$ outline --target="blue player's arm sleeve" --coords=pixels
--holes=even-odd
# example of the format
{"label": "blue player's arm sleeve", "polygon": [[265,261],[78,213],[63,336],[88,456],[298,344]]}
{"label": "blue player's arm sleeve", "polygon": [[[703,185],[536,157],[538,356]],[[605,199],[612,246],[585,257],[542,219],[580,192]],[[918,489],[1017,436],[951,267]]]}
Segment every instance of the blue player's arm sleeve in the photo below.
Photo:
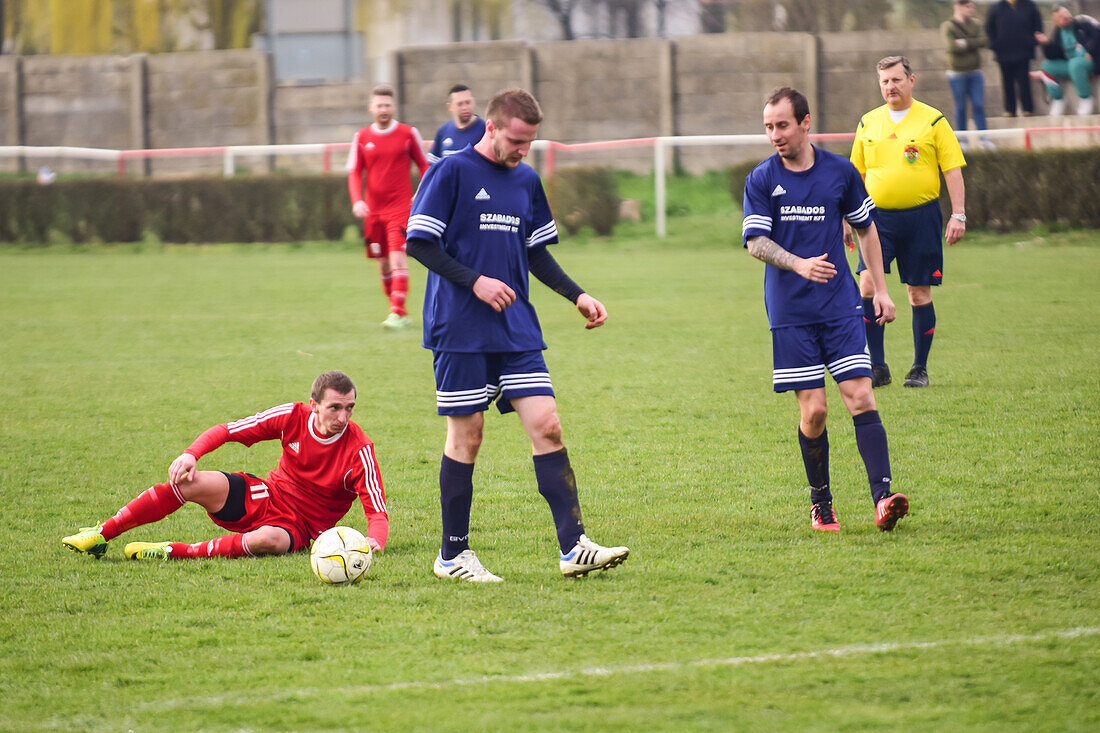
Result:
{"label": "blue player's arm sleeve", "polygon": [[472,289],[480,274],[459,262],[446,252],[438,242],[418,237],[412,237],[407,240],[406,249],[408,255],[418,261],[430,270],[464,288]]}
{"label": "blue player's arm sleeve", "polygon": [[531,211],[526,224],[527,237],[526,246],[530,248],[542,245],[548,245],[558,242],[558,235],[556,227],[541,181],[537,176],[533,174],[531,196]]}
{"label": "blue player's arm sleeve", "polygon": [[867,193],[863,180],[854,165],[849,164],[847,171],[847,178],[842,205],[845,219],[853,227],[859,229],[865,229],[873,223],[875,206],[872,199]]}
{"label": "blue player's arm sleeve", "polygon": [[767,184],[766,178],[758,168],[753,170],[746,178],[746,182],[743,199],[743,208],[742,241],[743,247],[747,247],[747,242],[751,237],[760,236],[771,237],[773,222],[771,206],[771,196]]}
{"label": "blue player's arm sleeve", "polygon": [[428,153],[427,157],[430,164],[433,164],[442,158],[442,146],[441,141],[443,134],[443,128],[441,127],[437,132],[431,148]]}

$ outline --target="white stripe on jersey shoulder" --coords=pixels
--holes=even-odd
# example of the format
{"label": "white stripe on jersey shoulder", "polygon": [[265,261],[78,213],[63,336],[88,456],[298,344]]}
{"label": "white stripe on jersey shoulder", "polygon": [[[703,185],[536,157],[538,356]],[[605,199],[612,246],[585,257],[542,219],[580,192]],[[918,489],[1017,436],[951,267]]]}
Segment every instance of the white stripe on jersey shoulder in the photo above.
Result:
{"label": "white stripe on jersey shoulder", "polygon": [[227,428],[231,434],[253,426],[273,417],[283,415],[293,411],[295,403],[285,403],[247,417],[236,420],[227,424]]}
{"label": "white stripe on jersey shoulder", "polygon": [[845,219],[852,224],[857,224],[866,220],[871,212],[876,208],[870,196],[868,196],[860,206],[856,210],[845,215]]}
{"label": "white stripe on jersey shoulder", "polygon": [[537,229],[527,238],[527,247],[535,246],[551,239],[557,236],[556,222],[552,220]]}
{"label": "white stripe on jersey shoulder", "polygon": [[743,220],[742,234],[746,233],[750,229],[759,229],[771,233],[773,222],[771,217],[759,215],[748,215]]}
{"label": "white stripe on jersey shoulder", "polygon": [[441,237],[447,225],[442,221],[433,217],[423,214],[416,214],[409,217],[407,225],[407,231],[410,232],[417,230],[423,231],[435,237]]}

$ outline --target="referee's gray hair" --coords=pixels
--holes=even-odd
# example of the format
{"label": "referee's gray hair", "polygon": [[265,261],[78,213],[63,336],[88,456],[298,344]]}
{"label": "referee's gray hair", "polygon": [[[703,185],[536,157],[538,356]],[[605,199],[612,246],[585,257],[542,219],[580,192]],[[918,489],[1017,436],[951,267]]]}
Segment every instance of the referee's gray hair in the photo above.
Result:
{"label": "referee's gray hair", "polygon": [[880,71],[890,68],[898,64],[901,64],[907,76],[912,76],[913,72],[909,61],[906,56],[897,55],[893,56],[888,56],[878,61],[876,65],[877,70]]}

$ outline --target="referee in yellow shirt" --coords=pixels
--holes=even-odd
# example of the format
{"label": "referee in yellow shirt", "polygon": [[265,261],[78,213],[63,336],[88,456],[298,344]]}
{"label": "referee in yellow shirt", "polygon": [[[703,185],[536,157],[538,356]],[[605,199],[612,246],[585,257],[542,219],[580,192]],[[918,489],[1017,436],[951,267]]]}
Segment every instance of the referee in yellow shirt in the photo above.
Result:
{"label": "referee in yellow shirt", "polygon": [[[889,274],[892,260],[896,259],[900,280],[906,284],[912,315],[915,354],[913,364],[903,384],[907,387],[928,387],[927,360],[936,324],[930,286],[941,284],[943,275],[943,238],[952,246],[965,235],[965,192],[961,168],[966,165],[958,140],[945,117],[936,109],[913,98],[914,76],[908,58],[893,55],[877,62],[879,87],[886,104],[864,114],[857,128],[851,160],[864,179],[869,194],[877,207],[875,217],[880,237],[885,272]],[[860,284],[874,388],[890,384],[892,378],[884,356],[883,326],[876,323],[873,303],[874,287],[860,257]],[[941,170],[948,190],[952,213],[945,230],[939,202]],[[850,228],[845,226],[845,237],[849,244],[853,242]]]}

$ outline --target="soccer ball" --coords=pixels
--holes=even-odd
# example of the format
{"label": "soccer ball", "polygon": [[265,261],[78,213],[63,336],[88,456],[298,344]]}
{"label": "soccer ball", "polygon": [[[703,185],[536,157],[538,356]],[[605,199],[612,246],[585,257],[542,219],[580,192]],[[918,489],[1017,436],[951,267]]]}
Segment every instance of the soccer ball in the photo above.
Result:
{"label": "soccer ball", "polygon": [[310,555],[310,562],[313,571],[319,579],[328,584],[340,584],[357,583],[365,576],[371,566],[372,554],[366,537],[354,528],[343,526],[336,526],[321,533],[313,543]]}

